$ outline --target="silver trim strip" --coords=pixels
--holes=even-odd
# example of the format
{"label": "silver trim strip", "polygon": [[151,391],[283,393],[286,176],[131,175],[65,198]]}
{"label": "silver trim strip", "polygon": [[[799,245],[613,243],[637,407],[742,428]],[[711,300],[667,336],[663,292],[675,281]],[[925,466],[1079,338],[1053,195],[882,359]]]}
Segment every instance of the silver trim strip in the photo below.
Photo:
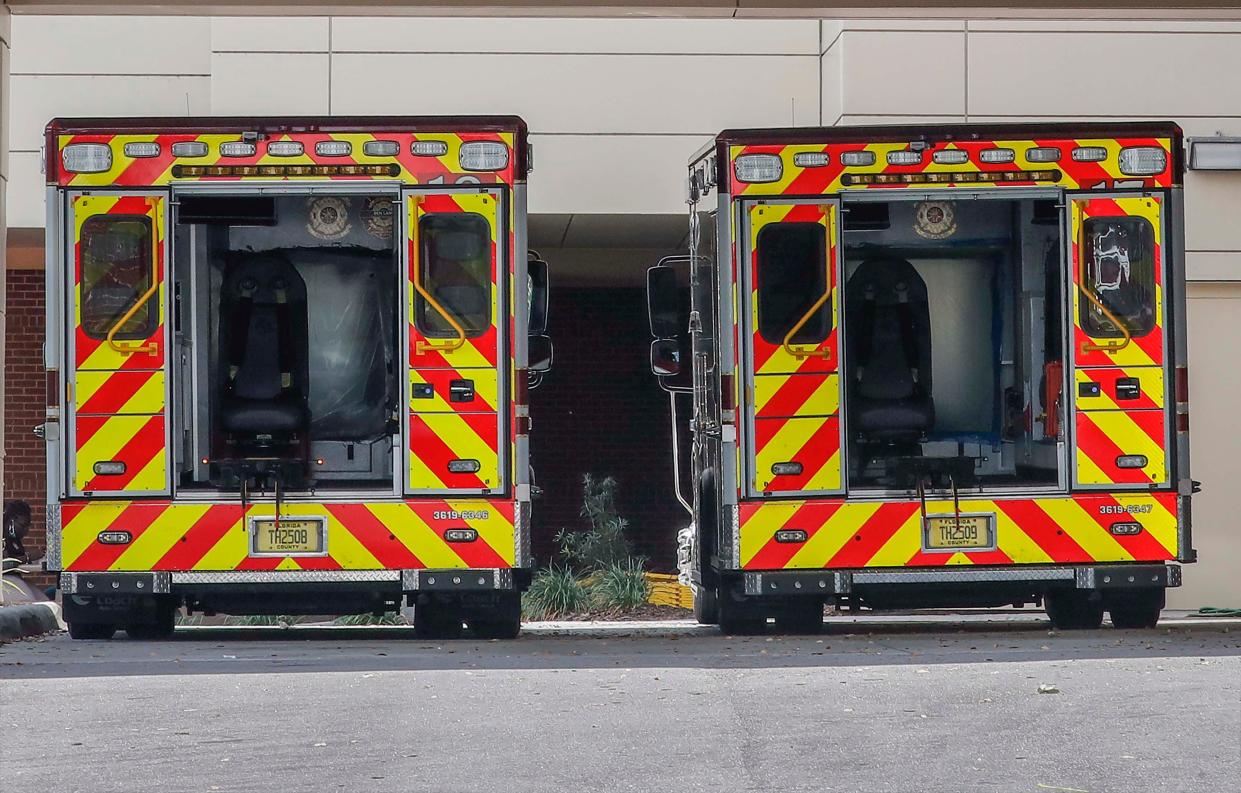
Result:
{"label": "silver trim strip", "polygon": [[231,571],[177,572],[172,573],[172,583],[176,585],[211,584],[246,584],[250,583],[265,584],[362,582],[393,582],[401,580],[401,570],[287,570],[285,571]]}
{"label": "silver trim strip", "polygon": [[883,572],[877,571],[864,571],[853,573],[852,578],[854,584],[921,583],[946,583],[1075,580],[1075,568],[1060,568],[1009,569],[970,570],[902,571]]}

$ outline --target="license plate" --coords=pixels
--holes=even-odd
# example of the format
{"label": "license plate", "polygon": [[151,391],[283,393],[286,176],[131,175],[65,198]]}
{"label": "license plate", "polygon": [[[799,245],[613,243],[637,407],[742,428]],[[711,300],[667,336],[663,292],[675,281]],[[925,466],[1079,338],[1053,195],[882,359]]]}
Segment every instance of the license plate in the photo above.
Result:
{"label": "license plate", "polygon": [[324,521],[320,518],[281,518],[278,522],[273,518],[257,518],[252,521],[252,555],[315,555],[324,553]]}
{"label": "license plate", "polygon": [[948,516],[927,516],[924,534],[924,551],[986,550],[995,548],[993,515],[952,515]]}

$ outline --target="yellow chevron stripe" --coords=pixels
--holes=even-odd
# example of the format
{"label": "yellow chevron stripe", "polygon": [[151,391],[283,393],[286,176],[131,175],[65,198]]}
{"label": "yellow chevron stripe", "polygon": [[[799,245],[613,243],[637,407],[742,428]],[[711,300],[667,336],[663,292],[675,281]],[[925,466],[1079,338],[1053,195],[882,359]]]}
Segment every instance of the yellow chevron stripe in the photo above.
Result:
{"label": "yellow chevron stripe", "polygon": [[106,529],[123,511],[133,503],[132,501],[91,502],[62,526],[61,539],[62,564],[67,568],[82,555],[96,540],[98,533]]}
{"label": "yellow chevron stripe", "polygon": [[899,566],[904,564],[912,557],[921,551],[921,523],[922,517],[920,512],[914,512],[893,535],[870,559],[866,566]]}
{"label": "yellow chevron stripe", "polygon": [[[876,503],[856,504],[856,508],[838,510],[803,546],[790,560],[786,568],[822,567],[823,560],[832,559],[850,540],[855,533],[874,516],[882,504]],[[800,502],[789,505],[794,511],[799,507]],[[766,534],[770,538],[779,525]],[[742,538],[747,536],[743,531]]]}
{"label": "yellow chevron stripe", "polygon": [[165,390],[164,374],[162,370],[149,374],[141,372],[87,371],[77,370],[75,378],[75,407],[79,413],[89,400],[111,381],[114,388],[118,386],[120,381],[126,378],[147,377],[146,381],[116,412],[120,414],[157,414],[163,411]]}
{"label": "yellow chevron stripe", "polygon": [[[248,525],[244,516],[239,515],[237,519],[219,541],[193,564],[193,570],[235,570],[249,556],[249,538]],[[260,505],[252,505],[252,512]]]}
{"label": "yellow chevron stripe", "polygon": [[[511,520],[494,510],[484,510],[489,516],[484,519],[474,518],[466,519],[466,524],[477,531],[481,540],[493,549],[509,565],[515,564],[516,557],[515,528]],[[477,502],[461,501],[449,501],[450,506],[456,511],[464,513],[478,513]]]}
{"label": "yellow chevron stripe", "polygon": [[997,547],[1016,563],[1045,563],[1053,561],[1048,553],[1028,536],[1019,524],[1012,520],[1000,507],[996,502],[985,502],[986,506],[979,506],[976,510],[974,503],[970,503],[970,511],[991,511],[996,517],[996,533]]}
{"label": "yellow chevron stripe", "polygon": [[[83,490],[94,476],[93,465],[98,462],[116,460],[123,447],[145,426],[151,416],[118,415],[109,417],[88,441],[75,451],[75,477],[74,482],[76,490]],[[124,488],[128,491],[156,491],[166,489],[166,449],[161,447],[151,460],[143,462],[144,467]],[[126,460],[126,464],[133,464],[133,460]]]}
{"label": "yellow chevron stripe", "polygon": [[209,509],[209,505],[186,505],[183,509],[174,510],[166,510],[149,529],[137,537],[115,561],[111,569],[122,570],[150,570]]}
{"label": "yellow chevron stripe", "polygon": [[[498,404],[498,373],[494,368],[465,370],[460,373],[460,379],[472,380],[476,398],[473,403],[462,403],[459,407],[447,399],[447,394],[441,389],[436,389],[431,399],[419,398],[414,400],[411,390],[410,407],[413,412],[420,413],[453,412],[495,412]],[[411,384],[423,384],[432,382],[423,371],[416,368],[410,370]]]}
{"label": "yellow chevron stripe", "polygon": [[1072,538],[1091,558],[1100,561],[1132,561],[1133,557],[1119,542],[1076,502],[1069,499],[1048,499],[1039,501],[1038,504],[1066,534]]}
{"label": "yellow chevron stripe", "polygon": [[839,407],[839,375],[822,373],[794,375],[787,374],[767,375],[756,375],[754,379],[754,401],[756,414],[762,413],[769,403],[787,385],[797,384],[793,378],[819,378],[821,382],[806,401],[801,405],[793,415],[799,416],[826,415],[837,414]]}
{"label": "yellow chevron stripe", "polygon": [[410,548],[424,565],[431,568],[452,567],[463,567],[464,563],[448,544],[410,508],[404,503],[398,504],[372,504],[367,507],[406,547]]}
{"label": "yellow chevron stripe", "polygon": [[[1126,377],[1133,377],[1139,380],[1142,394],[1153,402],[1151,409],[1164,407],[1164,373],[1162,367],[1153,366],[1143,367],[1128,366],[1121,368],[1121,374]],[[1118,403],[1105,387],[1100,389],[1100,394],[1096,397],[1083,396],[1077,387],[1074,391],[1077,410],[1132,410],[1131,403]],[[1085,369],[1076,369],[1074,373],[1075,384],[1079,385],[1084,383],[1097,382],[1094,376],[1099,370]]]}
{"label": "yellow chevron stripe", "polygon": [[[785,419],[758,419],[759,422],[781,422],[780,428],[761,450],[757,452],[755,460],[755,488],[760,491],[769,490],[775,476],[770,470],[774,463],[794,461],[805,447],[814,440],[828,421],[829,417],[806,417]],[[806,489],[835,489],[839,487],[839,467],[837,454],[834,469],[836,476],[832,481],[832,466],[828,465],[820,473],[826,474],[821,482],[813,482]]]}
{"label": "yellow chevron stripe", "polygon": [[[1129,413],[1121,411],[1091,411],[1083,414],[1084,419],[1092,422],[1126,454],[1144,454],[1148,461],[1143,471],[1153,485],[1166,481],[1165,454],[1162,444],[1156,442],[1136,424]],[[1078,468],[1078,481],[1084,484],[1107,484],[1113,482],[1090,457],[1089,452],[1079,442],[1076,452]],[[1100,477],[1095,479],[1087,476]]]}

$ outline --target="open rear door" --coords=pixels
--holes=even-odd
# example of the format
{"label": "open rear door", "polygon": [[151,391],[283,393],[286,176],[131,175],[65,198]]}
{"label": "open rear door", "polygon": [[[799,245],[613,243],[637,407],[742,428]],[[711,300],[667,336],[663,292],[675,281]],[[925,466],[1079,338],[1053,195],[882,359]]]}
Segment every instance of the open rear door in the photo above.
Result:
{"label": "open rear door", "polygon": [[505,488],[506,371],[505,338],[505,290],[501,193],[493,188],[406,191],[407,310],[409,379],[407,405],[408,438],[406,492],[413,494],[459,495],[495,493]]}
{"label": "open rear door", "polygon": [[1155,195],[1071,195],[1070,262],[1073,286],[1070,299],[1073,321],[1072,366],[1074,451],[1073,458],[1073,487],[1082,489],[1139,490],[1168,483],[1167,385],[1164,375],[1166,340],[1165,271],[1162,198]]}
{"label": "open rear door", "polygon": [[70,495],[113,496],[162,495],[169,494],[167,401],[166,228],[167,198],[165,194],[76,193],[69,196],[71,266],[66,268],[70,318],[68,400],[71,411],[66,442]]}
{"label": "open rear door", "polygon": [[838,203],[820,200],[771,200],[742,204],[744,250],[742,278],[744,296],[744,351],[749,360],[745,407],[749,429],[747,444],[747,490],[750,495],[800,496],[838,494],[844,491],[840,405],[839,304]]}

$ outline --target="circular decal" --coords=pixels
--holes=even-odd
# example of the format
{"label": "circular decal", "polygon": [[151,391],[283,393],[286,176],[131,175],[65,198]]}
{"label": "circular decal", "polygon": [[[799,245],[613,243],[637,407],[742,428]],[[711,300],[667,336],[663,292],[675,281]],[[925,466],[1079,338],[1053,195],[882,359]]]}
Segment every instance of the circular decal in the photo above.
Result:
{"label": "circular decal", "polygon": [[309,206],[309,216],[308,229],[315,238],[326,240],[333,240],[342,238],[351,230],[351,224],[348,217],[348,200],[337,197],[320,197],[312,200]]}
{"label": "circular decal", "polygon": [[369,234],[382,239],[386,239],[392,236],[395,216],[393,202],[387,198],[374,197],[366,199],[360,213],[363,222]]}
{"label": "circular decal", "polygon": [[957,226],[953,204],[945,201],[927,201],[919,204],[916,208],[914,230],[919,236],[929,239],[944,239],[953,235],[957,230]]}

